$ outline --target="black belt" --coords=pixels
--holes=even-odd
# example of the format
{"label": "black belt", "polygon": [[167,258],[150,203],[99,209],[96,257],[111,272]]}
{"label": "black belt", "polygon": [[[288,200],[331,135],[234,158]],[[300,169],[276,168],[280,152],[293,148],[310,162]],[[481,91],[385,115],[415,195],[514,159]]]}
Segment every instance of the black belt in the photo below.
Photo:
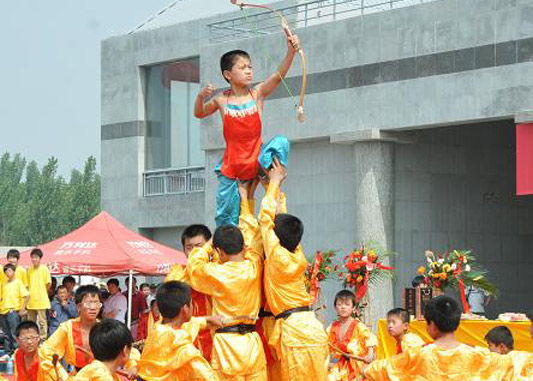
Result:
{"label": "black belt", "polygon": [[237,333],[243,335],[249,333],[254,332],[256,328],[255,325],[249,324],[239,324],[235,325],[219,328],[214,332],[217,333]]}
{"label": "black belt", "polygon": [[264,310],[265,309],[261,308],[258,315],[259,318],[272,317],[275,315],[272,312]]}
{"label": "black belt", "polygon": [[300,307],[289,309],[277,315],[275,315],[275,320],[277,320],[281,318],[286,319],[291,315],[294,313],[310,311],[310,307],[308,306],[303,306],[305,307]]}

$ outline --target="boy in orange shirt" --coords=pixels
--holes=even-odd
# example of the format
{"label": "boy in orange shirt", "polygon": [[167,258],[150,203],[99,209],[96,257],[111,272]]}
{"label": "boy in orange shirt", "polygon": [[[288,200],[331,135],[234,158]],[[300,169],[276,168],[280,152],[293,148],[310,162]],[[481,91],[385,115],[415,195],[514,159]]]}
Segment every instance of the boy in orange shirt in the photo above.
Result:
{"label": "boy in orange shirt", "polygon": [[360,373],[364,365],[372,362],[375,358],[377,343],[377,338],[358,318],[354,317],[357,307],[355,294],[348,290],[342,290],[335,295],[334,306],[339,319],[332,323],[327,329],[331,357],[338,361],[330,368],[329,377],[329,381],[350,381],[355,379]]}
{"label": "boy in orange shirt", "polygon": [[19,348],[15,352],[14,358],[15,360],[15,376],[17,381],[38,381],[42,380],[42,372],[40,368],[40,364],[38,352],[40,336],[39,333],[39,329],[36,323],[28,320],[19,324],[16,329],[16,338]]}
{"label": "boy in orange shirt", "polygon": [[395,308],[387,312],[387,329],[389,334],[396,340],[397,346],[397,350],[396,354],[402,353],[404,351],[414,347],[419,347],[425,344],[424,340],[417,335],[413,333],[408,332],[410,320],[410,317],[408,311],[402,308]]}

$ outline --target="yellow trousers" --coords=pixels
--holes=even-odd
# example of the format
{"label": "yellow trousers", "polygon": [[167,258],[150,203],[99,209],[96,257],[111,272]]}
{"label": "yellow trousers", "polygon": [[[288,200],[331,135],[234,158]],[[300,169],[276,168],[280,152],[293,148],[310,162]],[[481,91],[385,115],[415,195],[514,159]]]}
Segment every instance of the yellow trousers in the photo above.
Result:
{"label": "yellow trousers", "polygon": [[219,370],[215,370],[215,374],[216,373],[220,381],[267,381],[267,372],[266,367],[260,371],[252,374],[246,375],[228,375]]}

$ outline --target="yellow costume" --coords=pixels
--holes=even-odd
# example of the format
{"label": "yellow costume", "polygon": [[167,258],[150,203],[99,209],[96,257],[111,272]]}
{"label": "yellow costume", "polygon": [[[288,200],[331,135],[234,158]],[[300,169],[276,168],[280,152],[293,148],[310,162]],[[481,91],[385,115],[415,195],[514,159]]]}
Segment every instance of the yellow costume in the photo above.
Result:
{"label": "yellow costume", "polygon": [[405,351],[409,350],[413,348],[420,347],[424,346],[426,344],[424,340],[419,336],[414,333],[408,332],[406,333],[405,333],[400,343],[400,347],[398,348],[397,347],[397,353],[401,353]]}
{"label": "yellow costume", "polygon": [[2,298],[0,304],[0,314],[7,314],[10,310],[17,311],[21,310],[24,305],[25,299],[29,294],[28,291],[20,279],[13,279],[13,281],[5,283],[1,286],[2,292]]}
{"label": "yellow costume", "polygon": [[[199,292],[193,289],[192,294],[193,316],[198,317],[212,315],[212,311],[210,298],[206,295]],[[204,330],[199,335],[194,344],[201,352],[204,357],[209,361],[211,360],[212,346],[212,338],[210,330]],[[171,270],[165,279],[165,282],[172,281],[181,281],[190,285],[190,279],[185,267],[178,264],[172,267]]]}
{"label": "yellow costume", "polygon": [[119,381],[120,379],[116,373],[112,374],[106,366],[101,362],[95,359],[93,362],[82,369],[72,380],[75,381]]}
{"label": "yellow costume", "polygon": [[514,375],[517,381],[529,381],[533,380],[533,353],[529,352],[521,351],[511,351],[508,355],[512,359],[514,367]]}
{"label": "yellow costume", "polygon": [[[54,365],[54,355],[57,355],[58,360],[64,359],[66,363],[78,369],[83,368],[94,360],[91,352],[84,348],[81,329],[81,322],[80,318],[75,318],[62,323],[54,333],[41,346],[39,350],[40,364],[44,374],[44,381],[56,381],[60,378],[66,380],[69,374],[63,367],[59,361]],[[130,355],[130,359],[126,365],[127,370],[137,366],[138,351],[133,349]]]}
{"label": "yellow costume", "polygon": [[[212,297],[213,313],[228,319],[235,319],[228,325],[254,325],[255,320],[237,317],[244,316],[257,317],[261,306],[261,286],[263,263],[262,254],[251,247],[245,249],[245,260],[238,262],[229,261],[225,263],[210,262],[209,257],[212,251],[211,245],[207,244],[203,247],[194,249],[189,256],[187,267],[192,287],[197,290]],[[211,363],[214,370],[222,380],[266,380],[266,361],[262,343],[258,332],[243,331],[243,333],[233,332],[215,333],[213,340],[213,349]],[[252,242],[252,232],[248,227],[246,221],[240,221],[241,230],[246,243]],[[243,204],[247,204],[247,200],[243,200]]]}
{"label": "yellow costume", "polygon": [[[21,266],[17,266],[15,272],[15,279],[20,279],[27,289],[28,285],[27,273],[26,269]],[[4,272],[0,270],[0,284],[3,284],[7,283],[8,279]]]}
{"label": "yellow costume", "polygon": [[468,380],[499,381],[503,380],[507,381],[520,380],[515,374],[519,370],[515,368],[512,356],[492,353],[483,348],[472,347],[462,344],[452,349],[444,349],[435,344],[430,344],[423,347],[416,347],[391,358],[377,361],[370,364],[365,372],[366,380],[416,381],[431,380],[464,381]]}
{"label": "yellow costume", "polygon": [[[309,307],[310,303],[310,296],[306,289],[304,274],[307,266],[306,258],[300,245],[294,252],[290,252],[281,246],[274,230],[274,221],[277,203],[276,199],[279,188],[275,184],[271,183],[262,202],[259,220],[265,253],[264,288],[267,303],[274,315],[278,315],[288,310]],[[282,381],[324,381],[327,377],[328,351],[327,336],[322,325],[316,318],[312,311],[291,313],[287,318],[277,318],[268,343],[275,348],[278,357],[281,361]]]}
{"label": "yellow costume", "polygon": [[205,328],[205,319],[199,319],[197,320],[191,320],[190,324],[184,324],[181,329],[176,329],[164,324],[155,324],[145,343],[141,358],[138,364],[139,376],[147,380],[154,381],[173,381],[188,380],[192,381],[209,380],[219,380],[207,362],[202,356],[200,352],[193,344],[194,339],[200,329]]}
{"label": "yellow costume", "polygon": [[358,319],[353,319],[343,336],[340,330],[341,326],[340,322],[336,321],[327,328],[328,337],[330,345],[330,351],[332,358],[338,360],[330,370],[329,375],[329,381],[347,381],[355,379],[360,373],[366,363],[352,358],[343,357],[343,354],[348,354],[360,357],[365,357],[369,355],[370,348],[376,348],[378,343],[375,335],[371,332],[369,328]]}
{"label": "yellow costume", "polygon": [[[268,380],[273,381],[277,381],[281,379],[281,363],[274,348],[269,345],[268,343],[275,326],[275,320],[263,296],[264,310],[272,316],[266,316],[259,320],[257,324],[257,330],[264,341],[263,346],[267,363],[267,372]],[[247,203],[241,200],[241,211],[239,223],[239,227],[243,234],[247,247],[256,252],[264,256],[264,250],[260,227],[258,221],[253,215],[255,208],[255,200],[249,199]],[[286,214],[286,201],[284,193],[280,193],[280,207],[282,212]]]}

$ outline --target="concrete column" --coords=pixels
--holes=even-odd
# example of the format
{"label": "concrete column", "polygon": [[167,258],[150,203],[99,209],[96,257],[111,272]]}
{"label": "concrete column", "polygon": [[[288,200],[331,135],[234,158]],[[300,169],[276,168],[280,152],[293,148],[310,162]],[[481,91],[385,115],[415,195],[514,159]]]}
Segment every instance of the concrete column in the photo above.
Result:
{"label": "concrete column", "polygon": [[[363,141],[354,143],[354,153],[356,186],[355,193],[355,211],[356,215],[355,238],[357,244],[374,243],[387,251],[393,250],[394,240],[394,143],[386,141]],[[387,280],[378,286],[372,284],[369,288],[370,309],[366,316],[375,328],[376,319],[383,318],[394,305],[392,284],[391,280]]]}
{"label": "concrete column", "polygon": [[[396,143],[409,144],[414,140],[410,134],[372,129],[341,133],[330,136],[330,142],[340,144],[352,144],[354,148],[354,175],[356,180],[355,195],[355,202],[356,224],[354,228],[354,240],[358,245],[372,242],[379,246],[385,251],[394,251],[394,148]],[[369,289],[370,308],[365,315],[365,320],[373,325],[374,330],[376,320],[385,316],[387,311],[394,307],[392,280],[387,280],[378,286],[372,285]],[[389,264],[388,258],[383,264]]]}

